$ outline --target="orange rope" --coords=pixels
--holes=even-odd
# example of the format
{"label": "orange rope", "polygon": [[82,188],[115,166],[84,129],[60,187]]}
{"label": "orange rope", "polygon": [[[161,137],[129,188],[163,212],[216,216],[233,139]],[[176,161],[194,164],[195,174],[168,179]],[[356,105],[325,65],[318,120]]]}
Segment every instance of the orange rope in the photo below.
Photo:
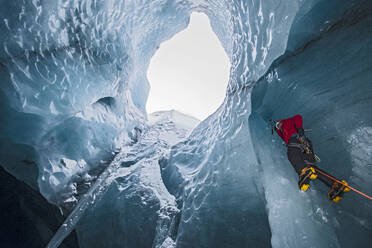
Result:
{"label": "orange rope", "polygon": [[330,176],[327,174],[323,172],[318,169],[314,168],[317,171],[324,175],[341,184],[348,188],[349,188],[363,196],[364,196],[369,199],[372,200],[372,197],[367,195],[360,191],[342,182],[331,176]]}

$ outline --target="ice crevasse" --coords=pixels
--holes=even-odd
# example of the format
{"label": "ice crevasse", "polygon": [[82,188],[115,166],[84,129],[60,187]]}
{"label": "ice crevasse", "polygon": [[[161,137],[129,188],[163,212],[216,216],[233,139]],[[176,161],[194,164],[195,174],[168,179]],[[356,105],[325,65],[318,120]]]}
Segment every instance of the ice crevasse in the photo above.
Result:
{"label": "ice crevasse", "polygon": [[[110,0],[0,1],[0,165],[9,173],[43,195],[49,202],[59,206],[66,220],[56,232],[44,234],[44,229],[37,229],[40,236],[48,236],[48,247],[58,247],[73,229],[77,238],[77,247],[369,247],[372,241],[372,206],[371,201],[351,192],[336,206],[326,198],[328,190],[316,180],[309,192],[301,193],[297,187],[297,176],[286,158],[286,151],[279,139],[272,135],[266,121],[302,114],[317,153],[321,159],[320,167],[366,192],[372,193],[372,2],[367,0],[280,0]],[[225,99],[217,111],[201,122],[175,111],[159,112],[147,117],[145,105],[149,90],[146,74],[150,60],[161,43],[187,27],[191,12],[202,12],[208,15],[212,26],[231,62],[230,76]]]}

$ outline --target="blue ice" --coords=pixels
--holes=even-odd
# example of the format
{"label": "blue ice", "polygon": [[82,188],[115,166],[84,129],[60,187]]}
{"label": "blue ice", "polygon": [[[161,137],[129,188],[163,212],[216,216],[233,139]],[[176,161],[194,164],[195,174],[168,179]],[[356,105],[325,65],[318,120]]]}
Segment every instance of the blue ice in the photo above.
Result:
{"label": "blue ice", "polygon": [[[371,169],[372,107],[372,63],[371,2],[366,0],[313,1],[235,0],[169,0],[97,1],[93,0],[39,1],[10,1],[2,0],[0,17],[0,163],[7,171],[37,190],[50,202],[59,206],[66,216],[66,220],[50,241],[49,247],[57,247],[72,230],[76,230],[80,247],[349,247],[367,247],[372,241],[372,213],[370,201],[350,191],[337,206],[327,199],[327,189],[317,181],[306,194],[298,191],[296,175],[286,157],[286,150],[277,136],[272,136],[267,124],[268,120],[289,117],[295,114],[303,114],[305,127],[313,129],[309,135],[321,160],[320,167],[368,193],[372,193]],[[231,72],[224,101],[217,111],[202,121],[175,111],[165,111],[148,116],[145,109],[149,88],[146,75],[150,60],[161,43],[187,27],[190,14],[195,11],[207,14],[212,26],[231,62]]]}

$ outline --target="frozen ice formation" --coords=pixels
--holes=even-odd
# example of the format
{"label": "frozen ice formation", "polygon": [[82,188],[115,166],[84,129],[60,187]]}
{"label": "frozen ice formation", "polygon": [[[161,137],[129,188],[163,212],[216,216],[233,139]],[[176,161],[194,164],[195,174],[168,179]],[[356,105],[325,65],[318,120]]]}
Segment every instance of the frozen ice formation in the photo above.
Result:
{"label": "frozen ice formation", "polygon": [[[298,192],[295,173],[286,158],[286,151],[277,137],[271,135],[266,121],[303,114],[305,127],[313,129],[309,135],[321,160],[320,167],[368,193],[372,193],[371,167],[372,87],[372,2],[368,0],[280,0],[108,0],[2,1],[0,11],[0,164],[11,174],[39,191],[50,202],[59,206],[68,217],[49,243],[48,247],[56,247],[75,228],[80,247],[297,247],[367,247],[372,241],[372,206],[369,200],[351,192],[336,206],[327,199],[328,189],[315,181],[309,193]],[[204,12],[210,18],[212,26],[231,62],[231,72],[224,102],[217,111],[201,122],[175,111],[158,112],[148,117],[144,107],[149,90],[146,74],[150,59],[161,43],[185,28],[193,11]]]}

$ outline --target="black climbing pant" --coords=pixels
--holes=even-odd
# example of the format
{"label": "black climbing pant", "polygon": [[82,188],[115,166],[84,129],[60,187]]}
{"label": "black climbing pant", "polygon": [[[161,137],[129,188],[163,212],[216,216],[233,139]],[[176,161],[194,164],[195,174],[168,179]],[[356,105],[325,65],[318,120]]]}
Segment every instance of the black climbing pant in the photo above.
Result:
{"label": "black climbing pant", "polygon": [[[288,146],[287,154],[288,158],[288,159],[294,168],[297,174],[300,175],[301,172],[303,168],[310,166],[320,170],[316,165],[315,167],[315,159],[313,155],[305,153],[301,148],[297,147]],[[324,183],[326,185],[330,187],[333,183],[333,180],[319,173],[317,173],[318,177],[318,179]],[[291,137],[289,141],[290,144],[300,144],[297,139],[296,137]]]}

